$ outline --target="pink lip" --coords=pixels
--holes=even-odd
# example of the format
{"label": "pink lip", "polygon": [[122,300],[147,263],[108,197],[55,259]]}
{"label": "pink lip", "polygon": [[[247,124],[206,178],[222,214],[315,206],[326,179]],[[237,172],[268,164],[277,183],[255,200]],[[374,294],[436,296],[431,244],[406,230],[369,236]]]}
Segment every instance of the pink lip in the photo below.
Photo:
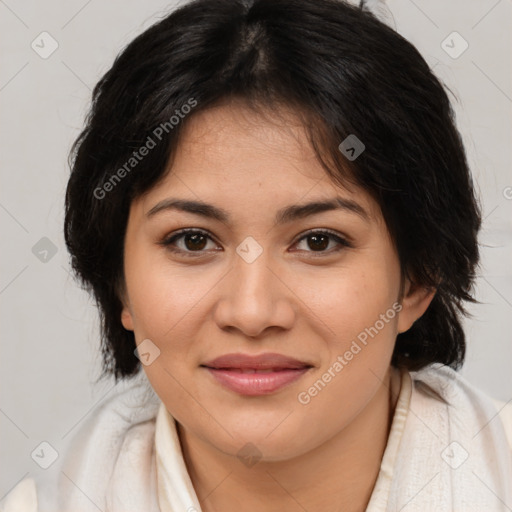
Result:
{"label": "pink lip", "polygon": [[313,366],[310,364],[291,357],[276,353],[265,353],[257,355],[253,355],[240,353],[226,354],[204,363],[201,366],[220,369],[284,369],[298,369]]}
{"label": "pink lip", "polygon": [[233,391],[244,395],[253,396],[264,395],[272,393],[298,379],[310,369],[310,367],[305,367],[298,369],[286,369],[263,373],[243,373],[239,370],[233,369],[222,369],[206,368],[215,379],[227,388]]}
{"label": "pink lip", "polygon": [[[252,396],[270,394],[298,379],[308,371],[313,365],[279,353],[267,353],[256,355],[237,353],[232,353],[221,356],[202,364],[218,382],[227,388],[240,394]],[[242,371],[254,370],[254,373],[246,373]],[[273,370],[267,373],[260,370]]]}

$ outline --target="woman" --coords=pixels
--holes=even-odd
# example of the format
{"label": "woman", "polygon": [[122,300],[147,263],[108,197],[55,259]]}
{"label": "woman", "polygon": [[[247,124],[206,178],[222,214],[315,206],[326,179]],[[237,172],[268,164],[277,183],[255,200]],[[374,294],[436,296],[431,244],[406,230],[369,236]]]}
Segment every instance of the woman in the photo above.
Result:
{"label": "woman", "polygon": [[65,236],[75,272],[97,300],[101,317],[105,376],[134,383],[92,412],[59,467],[38,483],[27,477],[11,492],[2,510],[44,511],[318,511],[498,511],[512,508],[512,406],[494,401],[457,374],[465,355],[465,337],[461,323],[472,289],[479,256],[477,236],[482,221],[464,151],[446,92],[415,48],[366,9],[335,0],[197,0],[183,6],[133,40],[96,86],[87,126],[73,147],[72,171],[66,194]]}

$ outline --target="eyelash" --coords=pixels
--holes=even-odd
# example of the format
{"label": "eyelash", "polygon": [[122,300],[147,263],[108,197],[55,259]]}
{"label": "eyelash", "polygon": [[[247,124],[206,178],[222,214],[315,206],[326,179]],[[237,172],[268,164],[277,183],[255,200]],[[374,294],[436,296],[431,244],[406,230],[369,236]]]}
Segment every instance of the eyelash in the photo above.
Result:
{"label": "eyelash", "polygon": [[[206,251],[187,251],[173,247],[172,244],[177,240],[189,234],[197,234],[206,235],[210,240],[215,241],[210,234],[206,231],[195,229],[184,229],[175,233],[161,241],[160,244],[172,252],[181,254],[187,257],[198,258]],[[336,249],[327,251],[305,251],[313,254],[313,257],[321,257],[326,254],[330,255],[334,252],[338,252],[345,248],[350,248],[354,247],[351,243],[337,233],[327,229],[322,230],[311,230],[303,234],[294,245],[295,245],[313,235],[326,235],[332,238],[341,246]]]}

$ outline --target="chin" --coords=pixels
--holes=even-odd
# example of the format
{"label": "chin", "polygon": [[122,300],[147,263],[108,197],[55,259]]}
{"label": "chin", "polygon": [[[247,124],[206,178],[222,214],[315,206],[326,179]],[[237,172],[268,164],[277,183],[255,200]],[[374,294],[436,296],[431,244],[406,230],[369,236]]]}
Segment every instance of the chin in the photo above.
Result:
{"label": "chin", "polygon": [[209,443],[228,455],[235,456],[243,462],[245,458],[271,462],[289,460],[306,452],[310,449],[305,442],[304,436],[297,435],[296,430],[285,426],[276,427],[282,420],[282,416],[271,428],[263,427],[256,422],[253,417],[252,425],[244,425],[238,424],[232,427],[227,422],[222,425],[231,435],[230,437],[225,431],[222,438],[209,438]]}

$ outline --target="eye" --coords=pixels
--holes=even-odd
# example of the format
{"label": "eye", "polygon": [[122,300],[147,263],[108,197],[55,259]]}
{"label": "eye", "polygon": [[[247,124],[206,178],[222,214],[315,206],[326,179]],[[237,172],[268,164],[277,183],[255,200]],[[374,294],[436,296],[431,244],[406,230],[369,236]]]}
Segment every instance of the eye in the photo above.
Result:
{"label": "eye", "polygon": [[[200,256],[203,252],[208,243],[208,240],[213,241],[212,237],[206,231],[187,229],[178,232],[160,242],[163,245],[173,252],[179,253],[188,256],[193,257]],[[179,240],[182,244],[176,244]]]}
{"label": "eye", "polygon": [[[321,253],[330,253],[339,251],[347,247],[353,247],[352,244],[338,234],[328,230],[314,230],[308,232],[298,240],[297,245],[306,240],[306,247],[312,250],[310,251],[306,249],[306,252]],[[324,250],[329,247],[331,241],[333,241],[339,246],[336,248],[328,251]]]}
{"label": "eye", "polygon": [[[194,229],[184,229],[161,241],[160,244],[164,246],[173,252],[181,254],[188,257],[197,257],[203,255],[207,250],[209,241],[214,242],[212,236],[206,231]],[[325,254],[328,253],[337,252],[347,247],[354,247],[351,243],[337,233],[327,230],[311,230],[302,236],[294,245],[298,245],[304,241],[306,242],[306,246],[312,250],[300,249],[306,252]],[[326,251],[331,242],[335,242],[336,248]],[[213,248],[214,252],[220,249]]]}

